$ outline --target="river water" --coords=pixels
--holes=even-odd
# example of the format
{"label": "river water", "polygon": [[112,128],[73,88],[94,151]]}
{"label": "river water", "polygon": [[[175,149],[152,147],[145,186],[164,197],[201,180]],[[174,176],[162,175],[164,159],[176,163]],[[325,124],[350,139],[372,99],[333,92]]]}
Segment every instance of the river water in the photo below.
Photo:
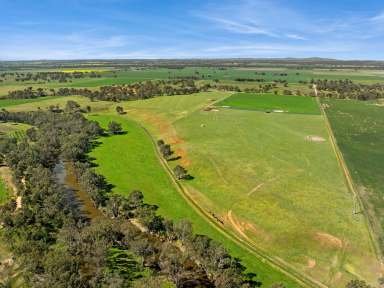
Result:
{"label": "river water", "polygon": [[78,182],[74,172],[74,168],[72,164],[68,162],[60,161],[54,168],[55,175],[58,182],[66,187],[70,193],[68,193],[69,200],[74,202],[74,204],[78,206],[82,215],[83,216],[91,220],[92,220],[103,215],[100,210],[95,207],[92,200],[86,191],[82,190]]}

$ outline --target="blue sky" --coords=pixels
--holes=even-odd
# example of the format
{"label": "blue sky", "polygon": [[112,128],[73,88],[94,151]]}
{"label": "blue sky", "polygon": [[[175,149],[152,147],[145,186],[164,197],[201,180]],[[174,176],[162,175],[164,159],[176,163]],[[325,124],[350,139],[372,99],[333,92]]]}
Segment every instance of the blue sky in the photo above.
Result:
{"label": "blue sky", "polygon": [[344,59],[373,59],[384,60],[384,0],[378,0],[236,0],[160,0],[154,1],[140,0],[0,0],[0,60],[130,58],[201,58],[250,57],[262,58],[279,57],[324,57]]}

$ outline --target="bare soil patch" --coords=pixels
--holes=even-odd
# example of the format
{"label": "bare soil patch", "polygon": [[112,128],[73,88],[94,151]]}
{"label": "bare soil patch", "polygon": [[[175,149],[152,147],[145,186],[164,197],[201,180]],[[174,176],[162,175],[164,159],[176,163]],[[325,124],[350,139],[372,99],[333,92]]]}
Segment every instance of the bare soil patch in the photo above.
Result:
{"label": "bare soil patch", "polygon": [[229,210],[226,216],[226,222],[229,222],[234,229],[244,238],[253,243],[253,242],[248,236],[245,232],[250,232],[255,236],[263,238],[264,240],[268,240],[270,238],[266,233],[266,232],[261,230],[261,229],[256,228],[253,224],[250,223],[237,220],[235,216],[233,215],[232,210]]}
{"label": "bare soil patch", "polygon": [[315,235],[315,239],[321,243],[322,245],[334,248],[337,248],[342,249],[343,247],[343,241],[337,237],[327,233],[321,232],[317,232]]}
{"label": "bare soil patch", "polygon": [[[184,140],[179,137],[174,127],[171,122],[167,120],[163,117],[150,112],[141,110],[131,109],[130,113],[137,115],[140,118],[146,123],[154,127],[158,132],[161,138],[167,143],[171,145],[176,145],[183,144]],[[186,167],[190,165],[190,161],[188,158],[186,150],[179,147],[176,149],[175,154],[181,157],[180,164]]]}
{"label": "bare soil patch", "polygon": [[324,142],[326,141],[325,138],[324,138],[320,136],[308,135],[310,136],[306,136],[305,139],[306,140],[312,142]]}
{"label": "bare soil patch", "polygon": [[206,112],[219,112],[219,109],[215,108],[211,106],[208,106],[204,108],[203,111]]}
{"label": "bare soil patch", "polygon": [[185,150],[181,148],[177,148],[175,152],[178,157],[179,155],[180,159],[180,163],[182,166],[187,167],[191,164],[190,160],[187,158],[187,154],[186,150]]}
{"label": "bare soil patch", "polygon": [[311,258],[307,257],[307,266],[309,269],[313,269],[316,265],[316,260]]}

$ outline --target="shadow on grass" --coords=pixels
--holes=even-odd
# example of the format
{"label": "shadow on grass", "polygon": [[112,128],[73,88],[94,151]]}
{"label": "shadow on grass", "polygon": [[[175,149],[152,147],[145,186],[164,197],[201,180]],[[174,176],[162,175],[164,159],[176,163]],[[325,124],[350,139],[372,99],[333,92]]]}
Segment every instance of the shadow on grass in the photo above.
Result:
{"label": "shadow on grass", "polygon": [[175,156],[166,160],[170,162],[172,161],[176,161],[181,159],[183,157],[179,156]]}

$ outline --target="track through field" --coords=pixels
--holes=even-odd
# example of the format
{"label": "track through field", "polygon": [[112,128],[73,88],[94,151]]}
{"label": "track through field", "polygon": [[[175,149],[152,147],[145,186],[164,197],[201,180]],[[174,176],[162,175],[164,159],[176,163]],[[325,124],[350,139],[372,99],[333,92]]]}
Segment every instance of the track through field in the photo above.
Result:
{"label": "track through field", "polygon": [[149,131],[144,126],[137,122],[136,122],[146,133],[151,140],[156,153],[157,158],[167,173],[173,183],[181,195],[199,215],[203,217],[207,222],[223,235],[227,238],[243,248],[262,261],[270,265],[287,276],[299,283],[301,287],[314,288],[326,288],[327,286],[315,279],[299,271],[294,267],[282,260],[278,259],[259,248],[256,244],[249,240],[228,230],[212,216],[209,212],[204,210],[190,195],[187,188],[177,180],[167,162],[162,158],[157,146],[155,140]]}
{"label": "track through field", "polygon": [[327,115],[319,97],[316,85],[313,86],[316,97],[317,102],[319,106],[323,119],[324,119],[326,128],[329,135],[329,138],[338,162],[343,172],[347,186],[353,197],[354,204],[351,213],[356,214],[356,207],[359,207],[363,214],[365,223],[369,234],[371,245],[378,261],[382,268],[384,266],[382,252],[376,238],[371,225],[362,199],[359,193],[356,188],[348,168],[345,161],[342,153],[338,147],[337,141],[333,133],[333,131]]}

